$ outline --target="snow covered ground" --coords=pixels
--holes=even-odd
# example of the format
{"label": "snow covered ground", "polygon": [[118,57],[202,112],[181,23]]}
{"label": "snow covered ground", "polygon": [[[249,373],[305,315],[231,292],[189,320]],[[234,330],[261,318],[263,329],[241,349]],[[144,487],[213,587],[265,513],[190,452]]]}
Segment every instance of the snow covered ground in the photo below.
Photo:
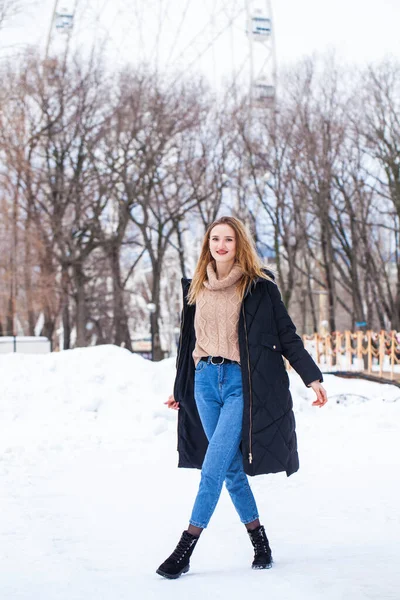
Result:
{"label": "snow covered ground", "polygon": [[172,389],[175,359],[153,364],[116,347],[107,346],[39,356],[3,355],[0,360],[0,600],[183,600],[266,598],[277,600],[397,600],[400,596],[400,478],[400,388],[327,375],[325,383],[331,401],[322,409],[312,407],[313,392],[305,388],[296,374],[291,374],[299,443],[300,471],[289,478],[283,473],[250,479],[274,554],[274,567],[266,571],[251,571],[252,547],[225,489],[210,524],[197,545],[188,574],[173,582],[157,576],[155,569],[171,553],[187,523],[199,481],[199,471],[176,468],[176,413],[163,405]]}

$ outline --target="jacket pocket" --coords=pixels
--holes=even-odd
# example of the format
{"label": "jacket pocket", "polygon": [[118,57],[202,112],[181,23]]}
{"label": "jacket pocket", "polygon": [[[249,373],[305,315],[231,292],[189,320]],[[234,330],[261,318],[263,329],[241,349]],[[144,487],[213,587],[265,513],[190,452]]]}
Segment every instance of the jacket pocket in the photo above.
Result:
{"label": "jacket pocket", "polygon": [[277,335],[265,333],[261,333],[261,344],[266,347],[275,352],[277,352],[282,353],[283,351],[281,343],[279,338]]}

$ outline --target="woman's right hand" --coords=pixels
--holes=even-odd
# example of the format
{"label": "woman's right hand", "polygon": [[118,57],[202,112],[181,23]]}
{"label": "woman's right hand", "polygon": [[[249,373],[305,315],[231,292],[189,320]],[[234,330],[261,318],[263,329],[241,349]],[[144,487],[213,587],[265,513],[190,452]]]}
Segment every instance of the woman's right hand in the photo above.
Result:
{"label": "woman's right hand", "polygon": [[179,410],[179,402],[175,401],[173,394],[171,394],[168,399],[167,402],[163,402],[170,408],[175,410]]}

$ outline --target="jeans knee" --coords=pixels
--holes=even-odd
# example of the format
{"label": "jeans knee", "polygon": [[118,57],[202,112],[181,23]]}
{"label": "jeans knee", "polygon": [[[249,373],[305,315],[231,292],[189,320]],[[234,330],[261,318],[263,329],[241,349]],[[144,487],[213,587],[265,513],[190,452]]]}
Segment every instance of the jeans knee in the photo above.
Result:
{"label": "jeans knee", "polygon": [[239,489],[244,489],[249,488],[249,483],[246,475],[244,471],[239,471],[232,473],[227,474],[225,481],[225,486],[229,492],[233,491],[237,491]]}
{"label": "jeans knee", "polygon": [[201,476],[201,485],[206,487],[209,488],[218,488],[218,486],[222,484],[221,483],[216,473],[211,471],[210,472],[206,471],[202,471]]}
{"label": "jeans knee", "polygon": [[235,474],[230,474],[226,476],[225,481],[225,485],[227,489],[229,492],[234,491],[241,488],[243,485],[243,480],[239,477],[238,473],[233,473]]}
{"label": "jeans knee", "polygon": [[225,479],[225,486],[230,495],[234,494],[238,491],[239,487],[237,485],[236,486],[234,481]]}

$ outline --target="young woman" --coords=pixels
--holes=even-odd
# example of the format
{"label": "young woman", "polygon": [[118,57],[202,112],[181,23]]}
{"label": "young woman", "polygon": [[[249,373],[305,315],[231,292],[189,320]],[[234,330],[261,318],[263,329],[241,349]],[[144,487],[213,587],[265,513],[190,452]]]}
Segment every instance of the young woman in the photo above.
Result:
{"label": "young woman", "polygon": [[224,481],[240,519],[245,525],[254,549],[253,569],[271,568],[272,554],[264,528],[260,523],[257,506],[247,476],[285,471],[288,477],[299,469],[294,414],[288,379],[282,356],[286,357],[308,387],[312,387],[317,397],[312,405],[321,407],[328,401],[320,370],[304,347],[282,301],[272,273],[263,267],[255,249],[254,242],[241,221],[232,217],[222,217],[209,226],[204,239],[199,260],[192,280],[182,279],[184,302],[174,391],[166,403],[169,408],[178,410],[178,437],[179,467],[201,468],[201,480],[188,526],[174,551],[157,569],[157,573],[172,580],[189,571],[190,558],[202,531],[207,527],[218,501]]}

